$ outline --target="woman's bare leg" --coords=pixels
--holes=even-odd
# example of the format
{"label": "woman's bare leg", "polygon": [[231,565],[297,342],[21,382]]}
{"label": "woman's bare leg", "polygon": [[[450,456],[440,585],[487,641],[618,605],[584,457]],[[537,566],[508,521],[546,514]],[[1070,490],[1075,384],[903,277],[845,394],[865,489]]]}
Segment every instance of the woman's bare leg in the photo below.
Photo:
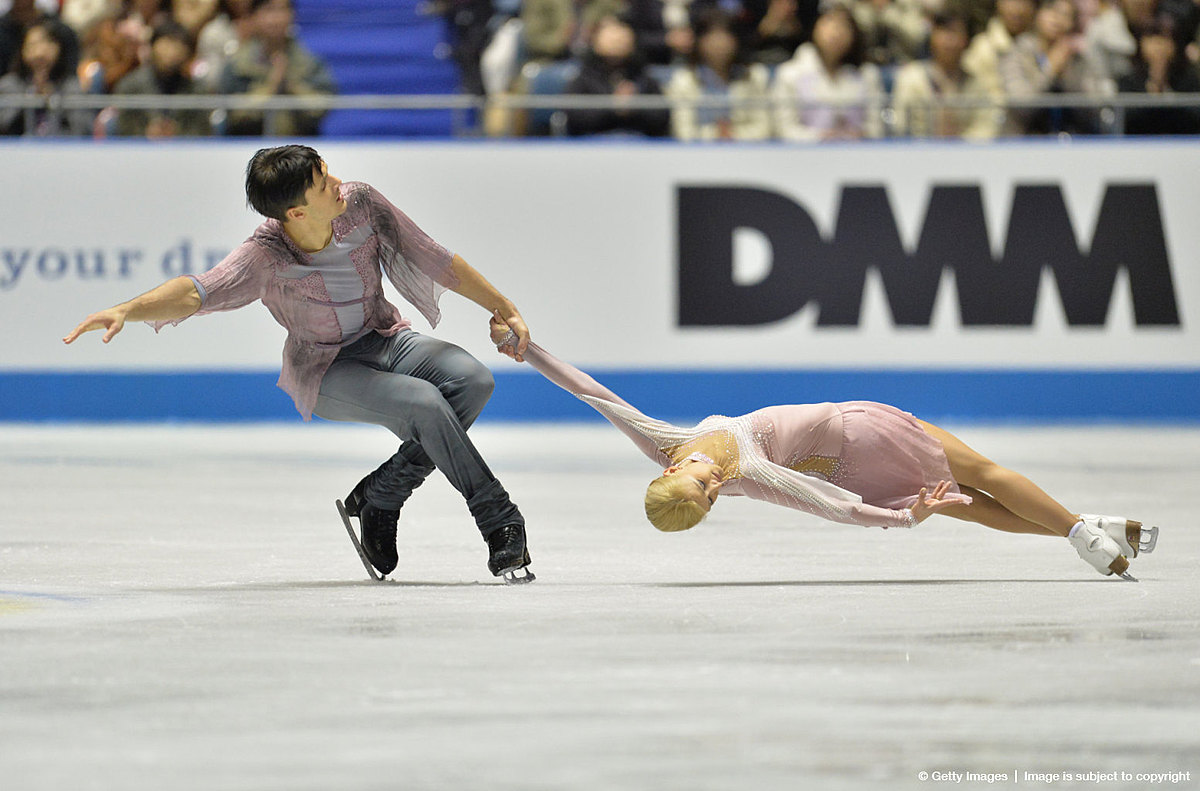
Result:
{"label": "woman's bare leg", "polygon": [[[1027,478],[995,463],[975,451],[949,432],[921,420],[924,430],[942,443],[953,476],[958,483],[987,494],[996,504],[1025,522],[1043,528],[1046,534],[1066,537],[1078,520],[1078,516],[1070,512]],[[1003,521],[1002,515],[985,506],[977,515],[997,519],[997,524],[964,515],[959,517],[1004,530],[999,524],[1015,524]],[[952,507],[941,512],[951,515],[956,515]],[[1013,532],[1035,532],[1027,529]]]}
{"label": "woman's bare leg", "polygon": [[1006,532],[1045,535],[1059,535],[1049,529],[1014,514],[985,492],[960,483],[959,487],[962,492],[972,497],[972,503],[965,505],[953,505],[938,512],[938,513],[967,521],[975,522],[994,529]]}

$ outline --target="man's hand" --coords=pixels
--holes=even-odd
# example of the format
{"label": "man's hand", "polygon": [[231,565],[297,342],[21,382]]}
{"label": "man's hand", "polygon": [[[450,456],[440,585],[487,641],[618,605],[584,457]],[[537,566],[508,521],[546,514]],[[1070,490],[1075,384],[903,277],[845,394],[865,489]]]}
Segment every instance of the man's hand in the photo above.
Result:
{"label": "man's hand", "polygon": [[[497,345],[500,352],[512,358],[518,362],[524,362],[524,353],[527,349],[530,336],[528,329],[519,313],[513,308],[510,316],[505,317],[498,310],[494,311],[489,323],[489,331],[493,343]],[[516,334],[517,345],[514,349],[509,334]],[[510,339],[507,344],[500,346],[506,339]]]}
{"label": "man's hand", "polygon": [[931,515],[950,506],[957,504],[957,501],[943,499],[948,491],[950,485],[948,481],[940,481],[931,495],[926,488],[922,488],[917,497],[917,501],[911,508],[915,520],[918,524]]}
{"label": "man's hand", "polygon": [[192,280],[187,277],[176,277],[134,299],[113,307],[90,315],[62,340],[69,345],[80,335],[91,330],[105,329],[106,333],[102,339],[105,344],[123,329],[126,321],[173,321],[182,319],[193,314],[201,307],[202,299]]}
{"label": "man's hand", "polygon": [[125,310],[115,307],[90,315],[63,338],[64,343],[69,344],[82,334],[89,331],[101,329],[107,330],[101,340],[107,344],[113,337],[123,329],[126,319]]}

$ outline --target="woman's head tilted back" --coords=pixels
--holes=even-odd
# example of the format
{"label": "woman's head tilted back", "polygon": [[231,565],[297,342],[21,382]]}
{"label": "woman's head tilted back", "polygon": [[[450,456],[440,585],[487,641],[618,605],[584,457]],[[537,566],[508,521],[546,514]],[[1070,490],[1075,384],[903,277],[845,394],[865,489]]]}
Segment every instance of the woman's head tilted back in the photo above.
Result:
{"label": "woman's head tilted back", "polygon": [[677,532],[692,528],[706,516],[717,499],[720,489],[724,482],[722,468],[709,460],[699,461],[692,456],[685,460],[668,468],[648,486],[644,502],[647,517],[656,528],[665,532]]}
{"label": "woman's head tilted back", "polygon": [[682,478],[667,476],[661,476],[654,479],[647,488],[644,501],[647,518],[656,529],[665,532],[678,532],[692,528],[707,515],[707,510],[693,499],[686,496],[684,492],[687,482]]}

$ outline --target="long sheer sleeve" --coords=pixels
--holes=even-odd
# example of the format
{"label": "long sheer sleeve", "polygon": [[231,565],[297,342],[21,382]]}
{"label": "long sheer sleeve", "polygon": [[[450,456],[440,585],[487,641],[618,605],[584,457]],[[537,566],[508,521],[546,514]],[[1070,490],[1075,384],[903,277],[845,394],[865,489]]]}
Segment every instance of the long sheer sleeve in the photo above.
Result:
{"label": "long sheer sleeve", "polygon": [[384,273],[405,299],[422,313],[431,326],[436,327],[441,316],[438,304],[441,294],[460,284],[452,269],[453,254],[423,231],[409,217],[375,189],[366,184],[358,184],[354,186],[364,194],[372,224],[378,233],[381,263]]}
{"label": "long sheer sleeve", "polygon": [[[201,306],[192,316],[237,309],[260,299],[263,295],[270,277],[271,255],[265,247],[252,239],[246,241],[228,255],[215,267],[198,275],[188,275],[201,298]],[[177,325],[185,319],[147,322],[157,331],[167,324]]]}
{"label": "long sheer sleeve", "polygon": [[744,479],[740,488],[745,496],[813,514],[835,522],[871,527],[913,527],[916,523],[910,510],[884,508],[864,503],[860,496],[830,483],[781,466],[759,456],[751,460],[742,459]]}
{"label": "long sheer sleeve", "polygon": [[[665,466],[671,464],[671,459],[662,449],[688,440],[695,436],[695,432],[646,416],[584,372],[560,360],[535,343],[530,342],[523,358],[546,378],[594,408],[635,443],[640,451],[650,459]],[[498,346],[516,345],[515,334],[511,335]]]}

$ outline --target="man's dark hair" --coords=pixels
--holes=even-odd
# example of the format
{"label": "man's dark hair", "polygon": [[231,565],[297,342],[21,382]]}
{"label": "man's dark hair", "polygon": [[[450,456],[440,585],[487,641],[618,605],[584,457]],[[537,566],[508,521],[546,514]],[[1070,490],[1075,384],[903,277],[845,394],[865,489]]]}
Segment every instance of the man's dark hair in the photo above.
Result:
{"label": "man's dark hair", "polygon": [[305,193],[314,183],[314,173],[320,170],[322,158],[313,148],[302,145],[287,145],[280,147],[261,149],[251,158],[246,170],[246,194],[249,205],[263,216],[285,221],[287,209],[305,204]]}
{"label": "man's dark hair", "polygon": [[172,38],[185,44],[190,51],[194,52],[195,44],[193,37],[188,29],[181,24],[177,22],[169,20],[154,27],[151,38],[152,45],[162,38]]}
{"label": "man's dark hair", "polygon": [[970,20],[966,13],[959,9],[955,8],[949,8],[932,15],[931,20],[931,27],[944,29],[961,26],[968,37],[970,37]]}

